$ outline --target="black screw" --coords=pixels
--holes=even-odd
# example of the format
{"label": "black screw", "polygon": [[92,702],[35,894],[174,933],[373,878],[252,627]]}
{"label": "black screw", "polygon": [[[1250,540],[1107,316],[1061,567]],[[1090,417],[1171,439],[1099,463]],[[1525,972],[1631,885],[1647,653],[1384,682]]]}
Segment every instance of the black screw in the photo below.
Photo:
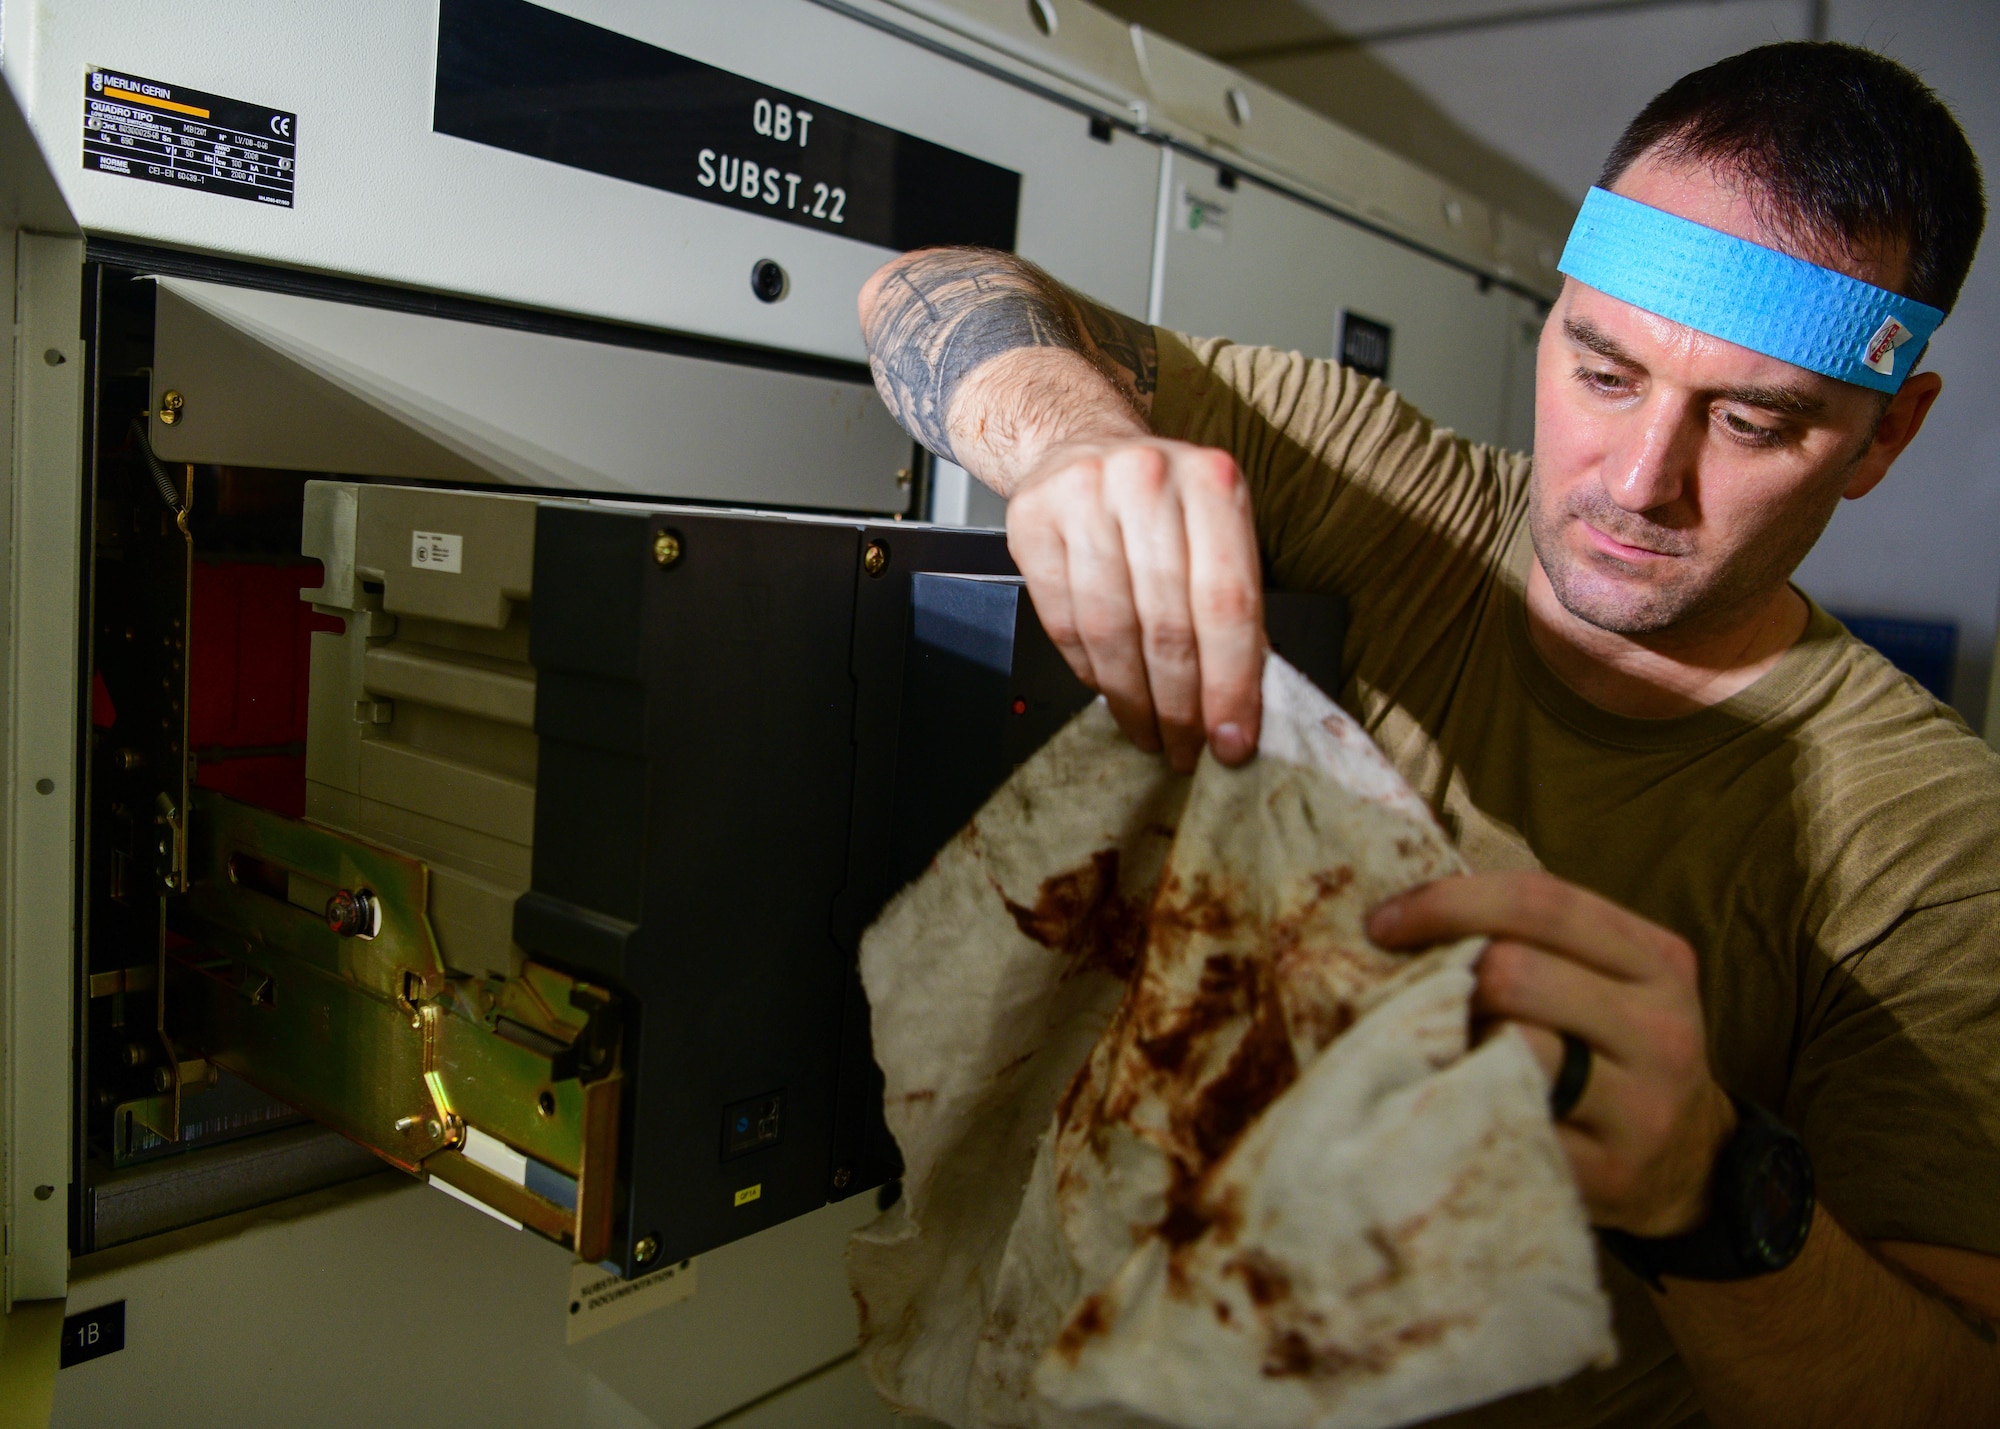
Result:
{"label": "black screw", "polygon": [[541,1115],[545,1117],[553,1116],[556,1109],[556,1102],[551,1091],[543,1090],[537,1097],[537,1108]]}
{"label": "black screw", "polygon": [[784,269],[775,260],[763,259],[754,263],[751,275],[751,286],[753,294],[763,303],[774,303],[785,297],[789,287],[789,279]]}

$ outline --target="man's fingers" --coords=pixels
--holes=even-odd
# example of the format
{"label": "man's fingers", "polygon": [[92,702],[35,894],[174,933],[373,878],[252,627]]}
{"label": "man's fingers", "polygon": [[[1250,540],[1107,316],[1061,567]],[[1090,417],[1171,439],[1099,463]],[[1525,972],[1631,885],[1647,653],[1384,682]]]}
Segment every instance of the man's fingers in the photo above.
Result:
{"label": "man's fingers", "polygon": [[[1599,1056],[1594,1046],[1592,1061],[1582,1094],[1563,1121],[1574,1131],[1596,1142],[1601,1140],[1606,1111],[1618,1094],[1619,1085],[1630,1080],[1629,1072]],[[1523,1037],[1553,1090],[1566,1050],[1560,1033],[1535,1023],[1485,1017],[1477,1021],[1480,1042],[1509,1030]]]}
{"label": "man's fingers", "polygon": [[1141,644],[1141,634],[1121,528],[1101,492],[1096,499],[1074,503],[1063,528],[1068,559],[1068,585],[1076,629],[1101,691],[1121,729],[1141,750],[1158,751],[1161,746]]}
{"label": "man's fingers", "polygon": [[1189,606],[1189,568],[1185,520],[1164,453],[1152,448],[1112,455],[1106,464],[1106,499],[1121,531],[1141,640],[1141,650],[1153,711],[1166,753],[1177,771],[1192,772],[1205,739],[1202,721],[1200,663]]}
{"label": "man's fingers", "polygon": [[1504,1018],[1480,1015],[1474,1011],[1474,1041],[1479,1044],[1511,1028],[1521,1035],[1552,1086],[1565,1052],[1560,1036],[1547,1028],[1515,1022]]}
{"label": "man's fingers", "polygon": [[1076,450],[1018,489],[1008,514],[1009,545],[1045,628],[1080,679],[1104,695],[1121,728],[1143,749],[1165,749],[1176,768],[1191,769],[1205,739],[1225,763],[1240,763],[1254,752],[1261,725],[1260,688],[1265,649],[1259,562],[1247,486],[1228,454],[1165,441]]}
{"label": "man's fingers", "polygon": [[1218,451],[1197,451],[1181,458],[1185,477],[1178,485],[1186,518],[1189,579],[1189,607],[1199,659],[1202,716],[1211,747],[1222,762],[1236,765],[1254,754],[1261,727],[1261,678],[1266,646],[1263,624],[1261,571],[1247,486],[1233,460]]}
{"label": "man's fingers", "polygon": [[1010,503],[1007,515],[1009,553],[1025,580],[1037,616],[1052,641],[1079,680],[1094,692],[1100,686],[1079,633],[1069,586],[1067,545],[1048,502],[1026,496]]}
{"label": "man's fingers", "polygon": [[1630,997],[1629,986],[1564,957],[1521,942],[1503,939],[1490,943],[1480,957],[1473,1003],[1476,1014],[1551,1028],[1581,1036],[1601,1055],[1625,1062],[1631,1059],[1629,1015],[1623,1009]]}
{"label": "man's fingers", "polygon": [[1444,878],[1385,902],[1371,913],[1367,928],[1372,939],[1386,947],[1413,948],[1479,935],[1523,940],[1553,950],[1614,977],[1635,980],[1651,975],[1663,954],[1684,962],[1691,973],[1692,955],[1674,935],[1588,891],[1541,873],[1486,873]]}

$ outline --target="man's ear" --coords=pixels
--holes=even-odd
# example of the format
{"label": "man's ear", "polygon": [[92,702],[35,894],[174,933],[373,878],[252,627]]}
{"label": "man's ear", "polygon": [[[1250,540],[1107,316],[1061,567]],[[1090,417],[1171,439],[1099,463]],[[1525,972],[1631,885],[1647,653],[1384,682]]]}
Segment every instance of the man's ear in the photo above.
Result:
{"label": "man's ear", "polygon": [[1879,417],[1870,446],[1856,464],[1842,494],[1845,499],[1857,499],[1869,493],[1886,475],[1889,469],[1920,431],[1932,406],[1941,392],[1943,384],[1940,374],[1926,371],[1912,374],[1891,398]]}

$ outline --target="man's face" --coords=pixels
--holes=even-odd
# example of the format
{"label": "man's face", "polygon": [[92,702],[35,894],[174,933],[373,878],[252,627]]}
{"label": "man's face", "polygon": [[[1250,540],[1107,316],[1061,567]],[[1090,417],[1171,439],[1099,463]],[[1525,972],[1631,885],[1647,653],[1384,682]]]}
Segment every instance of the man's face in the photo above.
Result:
{"label": "man's face", "polygon": [[[1878,480],[1895,453],[1870,452],[1885,402],[1879,394],[1755,353],[1621,302],[1569,279],[1542,333],[1538,357],[1537,424],[1529,523],[1536,553],[1559,601],[1571,614],[1603,630],[1634,636],[1725,622],[1779,588],[1816,541],[1843,495],[1859,496]],[[1746,193],[1706,171],[1667,166],[1645,156],[1614,186],[1622,196],[1892,288],[1902,274],[1901,252],[1830,253],[1803,249],[1793,237],[1764,227]]]}

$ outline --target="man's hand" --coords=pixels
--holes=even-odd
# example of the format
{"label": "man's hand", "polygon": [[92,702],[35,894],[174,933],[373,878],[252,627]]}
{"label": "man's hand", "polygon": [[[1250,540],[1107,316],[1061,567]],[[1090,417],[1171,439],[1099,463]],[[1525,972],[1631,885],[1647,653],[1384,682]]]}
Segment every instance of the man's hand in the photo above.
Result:
{"label": "man's hand", "polygon": [[1058,446],[1016,488],[1008,513],[1009,548],[1024,576],[1044,627],[1083,683],[1103,693],[1122,730],[1142,749],[1165,751],[1176,770],[1192,771],[1205,739],[1224,763],[1239,763],[1254,751],[1259,731],[1261,670],[1265,651],[1258,556],[1247,489],[1234,461],[1224,452],[1153,437]]}
{"label": "man's hand", "polygon": [[1552,1075],[1561,1055],[1560,1033],[1581,1037],[1593,1050],[1591,1074],[1582,1099],[1557,1129],[1593,1223],[1649,1237],[1681,1233],[1703,1222],[1714,1159],[1735,1128],[1734,1106],[1710,1074],[1694,950],[1680,937],[1574,885],[1541,873],[1502,873],[1446,878],[1381,905],[1370,917],[1368,932],[1383,947],[1411,949],[1470,936],[1492,938],[1479,966],[1474,1012],[1487,1020],[1519,1024]]}
{"label": "man's hand", "polygon": [[1044,625],[1085,685],[1104,693],[1123,730],[1142,748],[1165,751],[1176,768],[1192,770],[1205,738],[1226,764],[1250,758],[1258,739],[1264,638],[1258,556],[1246,484],[1228,454],[1155,438],[1148,425],[1158,363],[1153,328],[1077,295],[1013,255],[974,249],[932,249],[904,255],[874,274],[859,296],[859,312],[877,386],[890,409],[917,439],[1009,499],[1008,542]]}

